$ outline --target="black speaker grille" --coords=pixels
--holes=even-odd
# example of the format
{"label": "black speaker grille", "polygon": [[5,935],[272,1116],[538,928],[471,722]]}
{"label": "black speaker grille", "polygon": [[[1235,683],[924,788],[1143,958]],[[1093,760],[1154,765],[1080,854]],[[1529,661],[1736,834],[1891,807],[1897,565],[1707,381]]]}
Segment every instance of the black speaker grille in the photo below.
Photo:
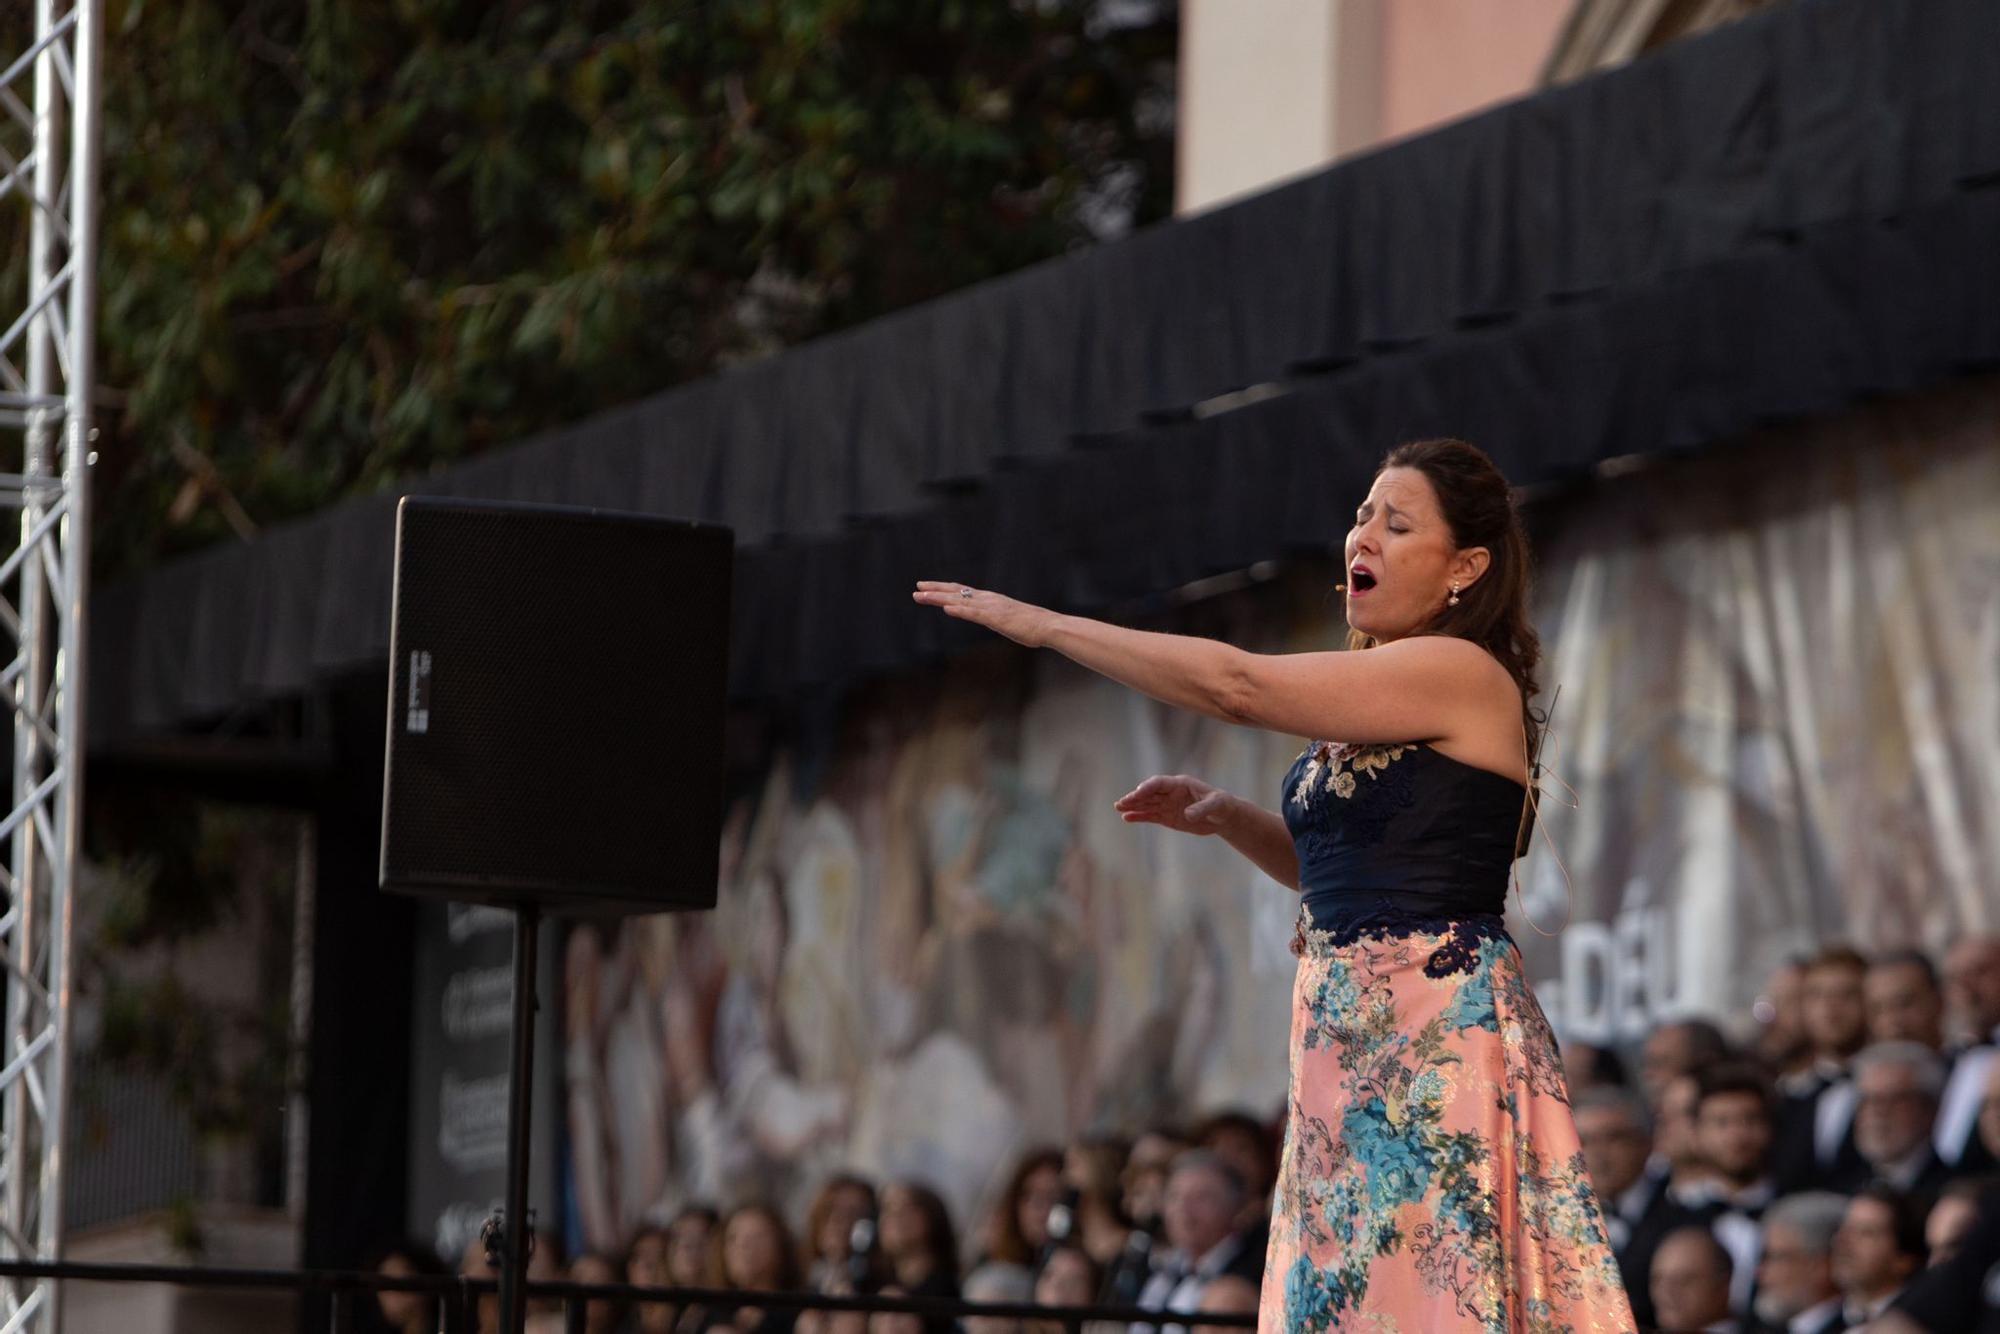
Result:
{"label": "black speaker grille", "polygon": [[714,906],[733,540],[726,529],[597,511],[411,499],[399,507],[382,868],[384,887],[494,902],[538,901],[550,907],[656,909]]}

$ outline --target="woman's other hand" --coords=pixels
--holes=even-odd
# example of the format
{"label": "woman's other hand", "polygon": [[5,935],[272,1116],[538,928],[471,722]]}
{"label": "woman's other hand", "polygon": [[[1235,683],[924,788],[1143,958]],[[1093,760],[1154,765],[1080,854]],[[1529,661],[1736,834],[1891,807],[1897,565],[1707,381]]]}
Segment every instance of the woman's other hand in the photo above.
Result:
{"label": "woman's other hand", "polygon": [[1155,775],[1147,779],[1113,804],[1126,823],[1154,823],[1179,832],[1197,835],[1213,835],[1224,831],[1234,810],[1236,798],[1230,793],[1189,775]]}

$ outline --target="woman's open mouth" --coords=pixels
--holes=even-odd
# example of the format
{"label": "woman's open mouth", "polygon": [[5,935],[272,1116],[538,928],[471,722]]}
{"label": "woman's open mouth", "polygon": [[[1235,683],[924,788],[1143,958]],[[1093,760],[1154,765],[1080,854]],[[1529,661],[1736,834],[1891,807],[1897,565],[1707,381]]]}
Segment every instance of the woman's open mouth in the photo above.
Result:
{"label": "woman's open mouth", "polygon": [[1365,566],[1356,564],[1350,571],[1348,585],[1348,593],[1350,597],[1364,595],[1375,587],[1377,582],[1375,574]]}

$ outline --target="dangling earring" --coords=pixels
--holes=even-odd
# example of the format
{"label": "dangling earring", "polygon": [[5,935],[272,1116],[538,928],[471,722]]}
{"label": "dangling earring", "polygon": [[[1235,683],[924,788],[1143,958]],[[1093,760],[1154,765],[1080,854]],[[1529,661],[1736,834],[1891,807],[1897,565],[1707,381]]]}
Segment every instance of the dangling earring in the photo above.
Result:
{"label": "dangling earring", "polygon": [[1460,586],[1458,582],[1454,581],[1451,586],[1451,592],[1448,601],[1448,605],[1453,606],[1459,605],[1460,601],[1459,592]]}

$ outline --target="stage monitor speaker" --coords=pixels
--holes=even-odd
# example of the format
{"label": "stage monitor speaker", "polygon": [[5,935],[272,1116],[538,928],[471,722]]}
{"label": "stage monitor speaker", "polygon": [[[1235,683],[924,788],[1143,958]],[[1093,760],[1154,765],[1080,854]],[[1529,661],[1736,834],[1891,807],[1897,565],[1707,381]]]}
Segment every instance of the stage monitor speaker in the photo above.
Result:
{"label": "stage monitor speaker", "polygon": [[643,912],[714,907],[722,800],[723,735],[733,543],[729,530],[709,525],[583,509],[405,497],[398,507],[381,868],[381,886],[392,891],[510,906],[534,903],[550,911]]}

